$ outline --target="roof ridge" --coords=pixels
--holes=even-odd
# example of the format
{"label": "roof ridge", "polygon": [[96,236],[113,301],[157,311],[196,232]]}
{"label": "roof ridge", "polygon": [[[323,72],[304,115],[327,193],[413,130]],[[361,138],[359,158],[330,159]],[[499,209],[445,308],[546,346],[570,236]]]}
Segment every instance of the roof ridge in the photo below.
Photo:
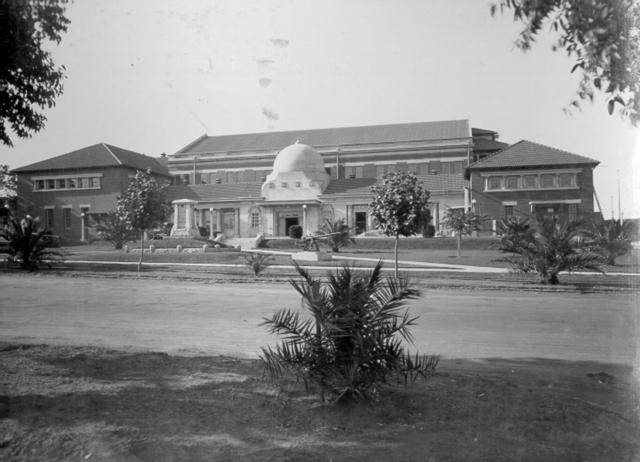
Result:
{"label": "roof ridge", "polygon": [[106,143],[102,142],[103,143],[99,143],[115,158],[119,165],[124,165],[123,163],[115,154]]}

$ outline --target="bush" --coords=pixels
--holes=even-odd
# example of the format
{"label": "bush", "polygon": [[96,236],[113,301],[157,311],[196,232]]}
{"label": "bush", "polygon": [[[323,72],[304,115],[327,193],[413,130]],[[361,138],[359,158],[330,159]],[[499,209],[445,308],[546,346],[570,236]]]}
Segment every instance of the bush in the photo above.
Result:
{"label": "bush", "polygon": [[537,232],[530,227],[526,219],[511,218],[500,223],[501,237],[496,246],[499,250],[513,255],[497,260],[509,263],[517,270],[525,273],[532,272],[539,274],[541,284],[559,284],[558,274],[562,271],[572,271],[582,269],[601,271],[599,265],[603,258],[586,246],[581,236],[584,231],[580,222],[561,222],[557,219],[549,219],[539,223],[540,230]]}
{"label": "bush", "polygon": [[55,247],[59,247],[59,243],[49,230],[41,226],[38,218],[33,219],[28,215],[19,222],[15,218],[11,218],[6,229],[0,231],[0,238],[5,239],[7,242],[9,257],[15,262],[20,264],[21,268],[32,271],[37,269],[41,263],[46,262],[48,266],[51,266],[49,261],[54,260],[61,259],[63,255],[60,251],[51,249]]}
{"label": "bush", "polygon": [[288,232],[288,236],[293,239],[301,239],[303,232],[302,226],[297,225],[293,225],[289,227]]}
{"label": "bush", "polygon": [[345,247],[356,242],[351,235],[351,231],[348,225],[346,225],[343,219],[333,221],[326,219],[318,233],[330,235],[319,240],[321,244],[330,248],[334,252],[339,252],[340,248]]}
{"label": "bush", "polygon": [[591,240],[590,245],[592,250],[602,255],[607,265],[615,265],[617,257],[627,254],[632,248],[631,241],[631,237],[633,230],[632,222],[622,222],[619,220],[602,220],[593,224],[591,228],[586,234]]}
{"label": "bush", "polygon": [[299,313],[284,308],[263,322],[269,332],[283,337],[282,342],[274,348],[262,348],[261,358],[268,376],[276,380],[291,372],[309,388],[310,383],[318,386],[321,402],[325,402],[325,393],[329,393],[335,402],[346,400],[376,399],[385,384],[393,377],[402,384],[420,377],[426,378],[434,371],[439,359],[435,356],[410,355],[402,345],[403,341],[413,341],[409,329],[417,318],[410,318],[408,311],[401,312],[407,300],[417,298],[418,292],[409,288],[406,280],[389,277],[383,280],[381,276],[382,263],[378,263],[371,273],[355,272],[347,266],[328,276],[328,282],[323,287],[321,279],[314,279],[307,271],[295,265],[303,281],[291,280],[292,287],[302,296],[303,302],[311,317],[303,319]]}
{"label": "bush", "polygon": [[99,239],[107,241],[112,243],[115,249],[122,249],[124,244],[128,241],[135,239],[135,235],[129,224],[120,217],[114,210],[104,215],[91,215],[91,219],[96,223],[96,231],[97,229]]}
{"label": "bush", "polygon": [[273,259],[270,255],[254,252],[244,253],[243,255],[246,265],[250,267],[254,273],[255,276],[257,276],[269,266]]}

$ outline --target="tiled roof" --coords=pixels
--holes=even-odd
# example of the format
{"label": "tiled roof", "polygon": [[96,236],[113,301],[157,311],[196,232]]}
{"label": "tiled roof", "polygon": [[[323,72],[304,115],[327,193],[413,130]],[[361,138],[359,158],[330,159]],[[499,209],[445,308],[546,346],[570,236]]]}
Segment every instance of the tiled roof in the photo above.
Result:
{"label": "tiled roof", "polygon": [[104,143],[101,143],[90,146],[25,166],[13,170],[19,173],[26,172],[60,170],[70,170],[105,167],[124,166],[144,170],[148,168],[154,173],[162,175],[168,175],[167,169],[151,157]]}
{"label": "tiled roof", "polygon": [[472,128],[472,134],[475,138],[475,136],[491,135],[495,135],[498,133],[496,132],[497,131],[478,128]]}
{"label": "tiled roof", "polygon": [[[338,179],[331,180],[323,195],[341,196],[362,195],[368,195],[372,186],[379,181],[374,178],[357,178],[353,179]],[[436,175],[418,175],[418,178],[426,190],[433,192],[438,191],[458,191],[462,192],[467,183],[461,174],[438,174]]]}
{"label": "tiled roof", "polygon": [[366,195],[370,193],[370,188],[379,181],[375,178],[353,178],[351,179],[334,179],[330,180],[329,184],[322,195]]}
{"label": "tiled roof", "polygon": [[475,138],[473,141],[474,146],[473,147],[474,152],[479,153],[477,152],[497,151],[502,150],[510,146],[509,144],[498,141],[481,138]]}
{"label": "tiled roof", "polygon": [[442,121],[383,125],[286,131],[214,136],[202,136],[175,154],[268,150],[278,150],[298,141],[317,148],[366,144],[421,141],[470,138],[470,129],[467,120]]}
{"label": "tiled roof", "polygon": [[177,185],[169,186],[165,193],[165,197],[170,201],[182,199],[190,199],[205,202],[227,201],[234,200],[248,200],[260,198],[262,184],[258,183],[238,183],[236,184],[212,184],[190,185]]}
{"label": "tiled roof", "polygon": [[522,167],[538,167],[564,165],[587,164],[597,165],[599,161],[540,144],[525,140],[523,140],[507,148],[483,159],[471,165],[471,169],[499,168]]}

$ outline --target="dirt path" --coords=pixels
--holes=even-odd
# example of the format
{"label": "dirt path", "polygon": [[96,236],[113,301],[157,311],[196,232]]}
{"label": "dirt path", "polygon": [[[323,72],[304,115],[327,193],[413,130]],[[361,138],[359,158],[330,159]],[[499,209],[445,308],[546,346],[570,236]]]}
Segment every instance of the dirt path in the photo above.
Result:
{"label": "dirt path", "polygon": [[[141,348],[161,351],[255,356],[261,347],[272,340],[259,325],[263,317],[282,307],[300,307],[300,300],[288,284],[204,284],[176,281],[55,277],[31,275],[0,275],[0,336],[4,341],[40,343],[107,346],[117,348]],[[610,362],[631,364],[635,362],[638,339],[637,297],[632,293],[604,294],[551,293],[473,290],[425,290],[421,299],[413,303],[412,312],[420,318],[414,330],[417,350],[458,358],[492,357],[512,358],[531,357]]]}

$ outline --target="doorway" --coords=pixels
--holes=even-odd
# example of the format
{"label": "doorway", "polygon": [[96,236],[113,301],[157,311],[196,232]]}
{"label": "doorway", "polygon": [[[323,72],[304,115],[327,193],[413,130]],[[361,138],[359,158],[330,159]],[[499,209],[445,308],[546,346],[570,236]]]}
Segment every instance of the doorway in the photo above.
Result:
{"label": "doorway", "polygon": [[365,212],[355,212],[355,234],[360,234],[366,232],[367,228],[367,213]]}
{"label": "doorway", "polygon": [[285,232],[287,236],[289,235],[289,231],[292,226],[298,226],[299,224],[299,218],[297,217],[285,217],[284,222],[285,220]]}
{"label": "doorway", "polygon": [[222,221],[223,233],[225,237],[231,238],[235,236],[235,218],[236,214],[235,211],[225,211],[222,215]]}

